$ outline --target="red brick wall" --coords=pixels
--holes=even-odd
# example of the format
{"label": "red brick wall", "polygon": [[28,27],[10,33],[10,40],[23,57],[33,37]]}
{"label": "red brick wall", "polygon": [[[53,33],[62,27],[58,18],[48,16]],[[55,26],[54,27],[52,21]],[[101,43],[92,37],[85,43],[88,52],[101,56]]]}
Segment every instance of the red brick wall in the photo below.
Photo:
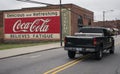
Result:
{"label": "red brick wall", "polygon": [[3,13],[4,12],[0,11],[0,27],[4,26],[3,25]]}
{"label": "red brick wall", "polygon": [[[64,4],[62,8],[70,8],[72,12],[71,13],[71,34],[69,35],[72,35],[76,32],[78,32],[78,19],[79,15],[82,16],[83,20],[83,25],[86,26],[89,24],[89,20],[90,21],[92,25],[94,19],[93,18],[94,13],[93,12],[81,7],[77,6],[73,4],[65,4],[65,6]],[[12,12],[10,13],[17,12],[24,12],[22,11],[27,12],[33,11],[31,12],[36,11],[41,10],[39,11],[45,10],[49,11],[50,10],[56,10],[57,9],[58,10],[59,9],[59,5],[55,5],[55,6],[40,7],[26,8],[25,8],[18,10],[9,10],[11,11],[7,10],[9,11],[3,11],[6,12]],[[3,18],[3,14],[2,16],[1,14],[0,19]],[[3,25],[2,23],[4,22],[2,21],[0,21],[1,24],[0,25],[2,24]]]}
{"label": "red brick wall", "polygon": [[3,13],[4,12],[0,11],[0,43],[4,42],[3,41]]}
{"label": "red brick wall", "polygon": [[112,28],[118,28],[119,30],[119,34],[120,32],[120,20],[116,20],[112,21],[103,21],[105,22],[101,21],[95,22],[94,21],[93,26],[105,27]]}
{"label": "red brick wall", "polygon": [[[82,8],[75,5],[72,5],[71,9],[73,12],[76,12],[71,14],[71,16],[72,18],[71,18],[71,22],[72,22],[71,27],[72,27],[72,32],[71,33],[72,33],[72,36],[73,34],[78,31],[78,18],[79,16],[82,16],[82,19],[83,19],[83,24],[84,26],[88,26],[89,23],[89,20],[90,20],[91,24],[92,25],[93,22],[93,12],[86,9],[85,8]],[[77,13],[77,14],[76,14]]]}
{"label": "red brick wall", "polygon": [[[70,8],[72,12],[71,13],[71,35],[72,35],[76,32],[78,31],[78,16],[81,15],[83,19],[83,25],[86,26],[89,24],[89,19],[91,23],[92,26],[93,22],[94,19],[92,18],[94,17],[94,13],[91,11],[86,9],[73,4],[65,4],[61,6],[63,7],[61,8]],[[47,10],[54,9],[52,10],[57,9],[59,9],[59,6],[57,5],[52,6],[43,7],[39,8],[41,7],[35,8],[24,8],[21,10],[28,11],[33,10],[31,11],[36,10]]]}

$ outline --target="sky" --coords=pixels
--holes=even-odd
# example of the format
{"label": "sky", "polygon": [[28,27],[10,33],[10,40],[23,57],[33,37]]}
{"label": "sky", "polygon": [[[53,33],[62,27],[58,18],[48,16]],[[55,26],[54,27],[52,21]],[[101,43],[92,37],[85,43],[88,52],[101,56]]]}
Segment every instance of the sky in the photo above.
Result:
{"label": "sky", "polygon": [[[114,20],[120,20],[120,0],[61,0],[62,2],[62,4],[66,4],[71,3],[76,5],[87,9],[94,12],[94,21],[102,21],[103,19],[103,11],[105,11],[105,20],[109,21]],[[11,10],[24,8],[33,7],[37,7],[46,6],[44,5],[37,4],[31,3],[21,2],[16,0],[0,0],[0,11],[5,10]],[[41,2],[45,3],[54,4],[59,4],[59,0],[32,0],[35,1]],[[114,11],[111,11],[112,10]]]}

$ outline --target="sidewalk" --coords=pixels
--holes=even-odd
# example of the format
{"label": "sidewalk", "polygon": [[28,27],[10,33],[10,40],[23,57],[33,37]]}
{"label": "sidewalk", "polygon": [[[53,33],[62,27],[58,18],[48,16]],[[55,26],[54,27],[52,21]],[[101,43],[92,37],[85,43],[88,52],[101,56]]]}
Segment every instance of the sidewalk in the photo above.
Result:
{"label": "sidewalk", "polygon": [[[8,58],[11,57],[20,55],[29,54],[30,53],[43,51],[53,49],[62,47],[60,45],[60,43],[52,43],[50,44],[43,45],[33,46],[27,47],[15,48],[7,50],[0,50],[0,59]],[[118,44],[120,44],[118,40],[120,40],[120,35],[116,36],[114,36],[115,40],[115,45]]]}
{"label": "sidewalk", "polygon": [[60,43],[52,43],[50,44],[43,45],[33,46],[27,47],[15,48],[7,50],[0,50],[0,59],[2,59],[6,58],[20,55],[27,54],[35,52],[43,51],[53,49],[62,47],[60,45]]}
{"label": "sidewalk", "polygon": [[119,39],[120,41],[120,35],[116,36],[113,36],[115,41],[115,45],[120,44]]}

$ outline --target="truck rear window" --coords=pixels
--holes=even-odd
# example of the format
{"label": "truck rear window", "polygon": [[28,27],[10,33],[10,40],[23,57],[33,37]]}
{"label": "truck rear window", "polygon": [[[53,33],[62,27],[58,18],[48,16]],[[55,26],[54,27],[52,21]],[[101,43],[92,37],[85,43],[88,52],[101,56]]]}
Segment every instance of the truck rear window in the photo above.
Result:
{"label": "truck rear window", "polygon": [[79,32],[86,33],[103,33],[103,30],[98,28],[82,28],[82,30],[81,28]]}

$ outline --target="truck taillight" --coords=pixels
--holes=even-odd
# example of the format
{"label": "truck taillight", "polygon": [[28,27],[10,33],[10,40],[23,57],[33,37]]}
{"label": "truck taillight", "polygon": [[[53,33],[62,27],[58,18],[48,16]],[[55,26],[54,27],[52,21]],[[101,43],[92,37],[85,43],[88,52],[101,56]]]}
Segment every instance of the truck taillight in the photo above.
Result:
{"label": "truck taillight", "polygon": [[94,47],[97,43],[96,38],[94,38],[93,41],[93,42]]}

